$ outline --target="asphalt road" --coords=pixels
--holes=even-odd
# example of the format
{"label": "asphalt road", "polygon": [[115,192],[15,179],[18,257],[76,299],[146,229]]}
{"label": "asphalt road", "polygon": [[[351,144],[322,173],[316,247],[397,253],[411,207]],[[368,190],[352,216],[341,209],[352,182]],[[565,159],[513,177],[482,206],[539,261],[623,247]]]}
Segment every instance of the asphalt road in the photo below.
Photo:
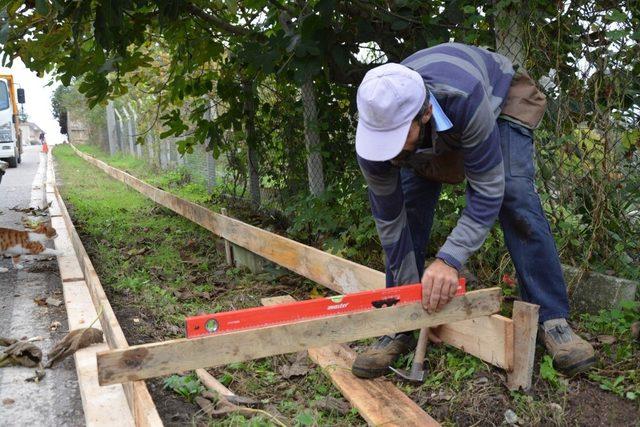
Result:
{"label": "asphalt road", "polygon": [[[39,297],[52,297],[63,301],[62,288],[55,258],[49,259],[41,257],[23,257],[24,270],[12,269],[10,258],[0,259],[0,266],[9,268],[8,272],[0,274],[0,336],[15,338],[43,337],[41,341],[33,342],[46,354],[68,331],[64,304],[59,307],[38,305],[33,300]],[[38,383],[25,381],[34,375],[34,368],[12,367],[0,368],[0,426],[84,426],[84,419],[74,362],[71,357],[52,369],[47,369],[45,377]],[[39,168],[44,174],[46,159],[40,152],[39,147],[27,147],[22,157],[22,164],[13,169],[8,169],[0,184],[0,227],[23,229],[20,219],[27,214],[11,209],[29,207],[32,196],[32,185]],[[56,331],[51,331],[51,325],[56,321],[61,323]]]}

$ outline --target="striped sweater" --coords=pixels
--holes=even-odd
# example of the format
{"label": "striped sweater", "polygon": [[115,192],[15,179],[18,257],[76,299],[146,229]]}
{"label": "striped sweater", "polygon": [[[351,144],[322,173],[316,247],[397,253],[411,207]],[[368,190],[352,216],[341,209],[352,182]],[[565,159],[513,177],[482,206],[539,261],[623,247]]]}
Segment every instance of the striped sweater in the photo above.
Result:
{"label": "striped sweater", "polygon": [[[405,59],[402,63],[418,72],[453,124],[453,128],[434,136],[447,143],[458,146],[463,151],[466,182],[466,205],[457,224],[436,256],[459,269],[474,252],[482,245],[498,215],[502,203],[505,181],[499,133],[496,121],[499,115],[514,73],[511,62],[505,57],[480,48],[456,43],[445,43],[418,52]],[[392,285],[414,283],[420,280],[417,268],[403,200],[399,169],[388,162],[373,162],[357,157],[369,189],[369,198],[378,233],[386,255],[387,268],[393,279]]]}

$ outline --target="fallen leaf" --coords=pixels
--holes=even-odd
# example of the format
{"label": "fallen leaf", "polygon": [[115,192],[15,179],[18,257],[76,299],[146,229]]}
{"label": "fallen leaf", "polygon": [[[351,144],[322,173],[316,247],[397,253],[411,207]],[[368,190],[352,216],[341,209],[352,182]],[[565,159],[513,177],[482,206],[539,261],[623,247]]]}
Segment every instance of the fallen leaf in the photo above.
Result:
{"label": "fallen leaf", "polygon": [[48,361],[45,367],[50,368],[56,363],[62,360],[76,351],[82,348],[90,346],[91,344],[103,342],[103,334],[101,330],[94,328],[84,328],[69,332],[61,341],[57,343],[47,355]]}
{"label": "fallen leaf", "polygon": [[350,404],[345,400],[336,398],[331,396],[327,396],[317,401],[313,402],[312,406],[318,409],[329,411],[334,411],[342,415],[348,414],[351,408]]}
{"label": "fallen leaf", "polygon": [[325,296],[322,292],[321,293],[315,285],[310,292],[309,295],[311,299],[323,298]]}
{"label": "fallen leaf", "polygon": [[34,371],[34,375],[33,377],[29,377],[24,380],[27,382],[33,382],[38,383],[45,377],[46,373],[44,369],[45,368],[39,367]]}
{"label": "fallen leaf", "polygon": [[4,337],[0,337],[0,346],[9,346],[13,344],[18,341],[16,339]]}
{"label": "fallen leaf", "polygon": [[47,297],[45,301],[47,305],[58,307],[61,305],[62,305],[63,301],[59,299],[51,297]]}
{"label": "fallen leaf", "polygon": [[598,335],[597,338],[600,343],[605,344],[612,344],[616,342],[616,338],[614,336],[608,335]]}
{"label": "fallen leaf", "polygon": [[195,296],[199,297],[204,299],[211,300],[212,296],[213,295],[209,292],[204,291],[202,292],[195,292]]}
{"label": "fallen leaf", "polygon": [[2,400],[3,405],[11,405],[16,402],[15,401],[15,400],[10,398],[6,398]]}
{"label": "fallen leaf", "polygon": [[42,359],[42,351],[34,345],[26,341],[18,341],[3,350],[0,354],[0,367],[16,365],[20,365],[26,367],[34,367],[39,365]]}
{"label": "fallen leaf", "polygon": [[489,383],[489,378],[485,377],[486,376],[482,376],[473,381],[475,385],[481,385]]}
{"label": "fallen leaf", "polygon": [[310,368],[307,359],[307,352],[303,351],[296,354],[295,360],[292,364],[280,366],[278,371],[284,379],[288,379],[292,377],[303,376],[307,374],[310,370]]}
{"label": "fallen leaf", "polygon": [[519,420],[519,419],[517,415],[513,410],[509,409],[506,410],[504,414],[504,418],[505,422],[509,425],[515,425]]}
{"label": "fallen leaf", "polygon": [[46,306],[47,304],[46,299],[48,298],[45,296],[42,296],[34,298],[34,301],[37,305],[42,306]]}
{"label": "fallen leaf", "polygon": [[179,301],[183,301],[188,300],[194,298],[194,294],[191,290],[187,288],[185,288],[181,289],[175,290],[174,289],[173,294]]}
{"label": "fallen leaf", "polygon": [[148,251],[150,249],[146,247],[142,247],[144,248],[136,249],[128,250],[127,255],[132,256],[138,256],[142,255]]}

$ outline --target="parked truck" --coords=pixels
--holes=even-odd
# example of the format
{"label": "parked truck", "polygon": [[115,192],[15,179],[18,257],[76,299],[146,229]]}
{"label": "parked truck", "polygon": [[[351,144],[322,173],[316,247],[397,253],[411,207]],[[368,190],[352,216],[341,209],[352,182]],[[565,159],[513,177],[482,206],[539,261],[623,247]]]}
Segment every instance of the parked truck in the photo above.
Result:
{"label": "parked truck", "polygon": [[20,88],[16,91],[12,75],[4,75],[0,74],[0,160],[6,161],[11,168],[15,168],[21,162],[22,146],[22,140],[20,126],[20,116],[18,110],[18,104],[24,104],[24,89]]}
{"label": "parked truck", "polygon": [[7,167],[8,169],[8,165],[6,162],[2,161],[0,161],[0,183],[1,183],[3,175],[5,174]]}

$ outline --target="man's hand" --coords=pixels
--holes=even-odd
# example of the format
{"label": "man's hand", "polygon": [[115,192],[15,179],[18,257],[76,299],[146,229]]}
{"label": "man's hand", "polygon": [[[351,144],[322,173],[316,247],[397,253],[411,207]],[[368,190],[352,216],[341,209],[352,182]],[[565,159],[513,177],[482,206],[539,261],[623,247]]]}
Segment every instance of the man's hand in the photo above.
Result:
{"label": "man's hand", "polygon": [[454,268],[449,266],[439,259],[436,259],[426,270],[422,278],[422,303],[424,308],[430,313],[438,311],[452,299],[456,293],[458,285],[458,271]]}

